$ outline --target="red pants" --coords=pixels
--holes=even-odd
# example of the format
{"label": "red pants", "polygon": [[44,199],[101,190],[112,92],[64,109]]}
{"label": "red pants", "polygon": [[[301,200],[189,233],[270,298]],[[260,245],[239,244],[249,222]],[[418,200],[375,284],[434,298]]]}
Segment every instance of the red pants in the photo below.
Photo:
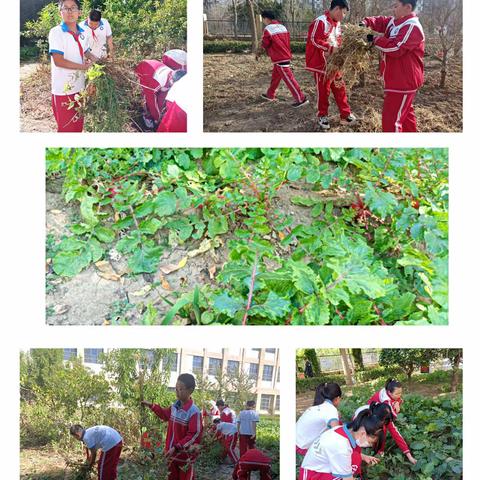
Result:
{"label": "red pants", "polygon": [[417,130],[416,119],[413,107],[413,103],[416,93],[401,93],[385,92],[382,116],[382,128],[383,132],[416,132]]}
{"label": "red pants", "polygon": [[275,98],[275,93],[282,79],[283,79],[292,95],[297,102],[302,102],[305,98],[305,96],[301,90],[299,85],[295,78],[291,69],[290,65],[282,65],[274,64],[272,72],[271,83],[269,88],[267,91],[267,96],[272,99]]}
{"label": "red pants", "polygon": [[296,447],[296,453],[300,455],[305,456],[308,450],[309,449],[303,449],[297,446]]}
{"label": "red pants", "polygon": [[117,468],[119,461],[120,456],[122,449],[122,444],[121,440],[118,444],[106,452],[102,452],[99,459],[98,464],[98,480],[117,480]]}
{"label": "red pants", "polygon": [[[83,132],[84,121],[83,117],[80,117],[76,109],[79,105],[75,100],[75,94],[71,95],[52,95],[52,107],[57,126],[57,132]],[[68,109],[71,102],[75,102],[75,107]]]}
{"label": "red pants", "polygon": [[345,83],[340,75],[338,75],[333,79],[327,79],[324,73],[313,72],[317,91],[317,117],[328,116],[329,100],[330,92],[332,92],[339,110],[341,118],[346,118],[352,113],[348,102]]}
{"label": "red pants", "polygon": [[244,435],[240,434],[239,437],[239,442],[240,456],[241,456],[249,449],[255,448],[255,438],[252,438],[251,435]]}
{"label": "red pants", "polygon": [[194,471],[193,464],[191,463],[172,460],[169,464],[168,469],[168,480],[194,480],[195,476],[194,475]]}
{"label": "red pants", "polygon": [[231,460],[233,464],[238,464],[237,463],[239,459],[235,451],[238,439],[238,435],[236,432],[235,434],[228,436],[224,436],[222,439],[222,443],[224,447],[224,455],[228,455],[228,456]]}
{"label": "red pants", "polygon": [[334,477],[332,474],[328,473],[318,472],[311,470],[301,468],[300,467],[298,480],[335,480],[339,477]]}
{"label": "red pants", "polygon": [[271,476],[270,465],[266,464],[254,463],[246,463],[240,461],[235,468],[232,476],[234,480],[250,480],[250,472],[255,471],[259,471],[260,475],[260,480],[271,480],[272,478]]}

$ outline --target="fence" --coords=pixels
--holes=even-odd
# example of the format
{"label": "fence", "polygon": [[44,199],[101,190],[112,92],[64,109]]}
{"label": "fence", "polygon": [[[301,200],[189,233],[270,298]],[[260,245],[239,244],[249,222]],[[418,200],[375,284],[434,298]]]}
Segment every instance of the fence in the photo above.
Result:
{"label": "fence", "polygon": [[[204,19],[204,34],[206,38],[214,39],[217,38],[234,38],[247,40],[251,39],[251,29],[249,21],[244,20],[238,20],[236,28],[236,36],[235,33],[235,22],[232,20],[226,20],[208,19],[205,14]],[[284,22],[284,24],[289,31],[292,39],[301,40],[305,40],[306,38],[309,26],[309,22]]]}
{"label": "fence", "polygon": [[[342,360],[340,355],[323,355],[318,357],[319,362],[321,371],[326,373],[329,372],[343,372]],[[362,355],[364,366],[369,367],[378,365],[379,356],[379,352],[376,350],[362,350]],[[353,360],[350,354],[350,360],[353,361]]]}

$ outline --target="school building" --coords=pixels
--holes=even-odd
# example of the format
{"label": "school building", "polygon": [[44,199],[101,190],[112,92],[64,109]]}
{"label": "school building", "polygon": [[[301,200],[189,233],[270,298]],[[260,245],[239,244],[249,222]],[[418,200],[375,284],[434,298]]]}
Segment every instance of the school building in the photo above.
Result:
{"label": "school building", "polygon": [[[175,387],[176,379],[180,373],[190,373],[198,377],[206,378],[211,382],[216,382],[216,376],[219,371],[226,373],[233,373],[244,372],[255,383],[252,392],[256,400],[256,410],[262,413],[271,413],[280,414],[280,365],[279,350],[273,348],[269,349],[253,348],[246,349],[238,348],[218,348],[202,349],[177,349],[170,366],[171,371],[169,385],[172,389]],[[84,365],[97,373],[102,369],[101,355],[108,350],[104,349],[70,348],[64,350],[64,361],[80,356]]]}

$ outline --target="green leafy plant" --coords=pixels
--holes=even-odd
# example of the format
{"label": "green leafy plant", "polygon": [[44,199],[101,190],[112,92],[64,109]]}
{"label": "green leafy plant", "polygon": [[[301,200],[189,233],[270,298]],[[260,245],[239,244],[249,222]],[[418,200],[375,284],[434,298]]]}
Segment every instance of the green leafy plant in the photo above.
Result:
{"label": "green leafy plant", "polygon": [[[127,257],[130,275],[157,273],[162,253],[182,244],[198,252],[214,249],[225,243],[229,257],[211,285],[199,286],[190,292],[171,298],[172,308],[158,323],[170,324],[181,318],[193,324],[392,325],[446,325],[448,320],[448,162],[446,150],[398,149],[262,149],[47,149],[47,171],[49,175],[64,177],[63,192],[65,200],[79,206],[81,221],[70,226],[70,235],[56,245],[52,262],[54,274],[69,278],[106,256],[112,248]],[[290,211],[293,207],[306,218],[299,222]],[[154,323],[155,311],[152,304],[146,323]]]}

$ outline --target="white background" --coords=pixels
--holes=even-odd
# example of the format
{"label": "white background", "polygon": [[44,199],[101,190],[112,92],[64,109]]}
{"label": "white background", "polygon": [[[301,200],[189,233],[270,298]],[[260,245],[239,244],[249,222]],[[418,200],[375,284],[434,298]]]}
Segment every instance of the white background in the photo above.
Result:
{"label": "white background", "polygon": [[[480,296],[479,232],[480,176],[478,140],[480,136],[478,28],[478,3],[472,0],[464,0],[464,134],[404,134],[294,133],[202,134],[202,0],[189,0],[188,45],[189,75],[195,78],[194,109],[189,115],[189,134],[37,134],[19,133],[19,99],[18,44],[19,2],[4,2],[2,16],[1,120],[2,148],[0,175],[0,225],[1,333],[0,363],[2,370],[0,389],[0,427],[1,477],[7,479],[19,479],[19,393],[18,366],[19,350],[37,347],[61,348],[76,344],[91,348],[132,347],[185,347],[196,346],[275,347],[281,349],[282,376],[281,407],[281,479],[293,480],[295,475],[294,440],[295,416],[295,349],[307,347],[464,347],[464,479],[478,478],[477,455],[478,446],[480,382],[479,368],[480,340],[478,300]],[[450,155],[450,325],[445,327],[138,327],[49,327],[45,325],[44,262],[45,216],[44,149],[48,146],[123,147],[153,146],[158,147],[249,147],[267,146],[272,147],[449,147]]]}

